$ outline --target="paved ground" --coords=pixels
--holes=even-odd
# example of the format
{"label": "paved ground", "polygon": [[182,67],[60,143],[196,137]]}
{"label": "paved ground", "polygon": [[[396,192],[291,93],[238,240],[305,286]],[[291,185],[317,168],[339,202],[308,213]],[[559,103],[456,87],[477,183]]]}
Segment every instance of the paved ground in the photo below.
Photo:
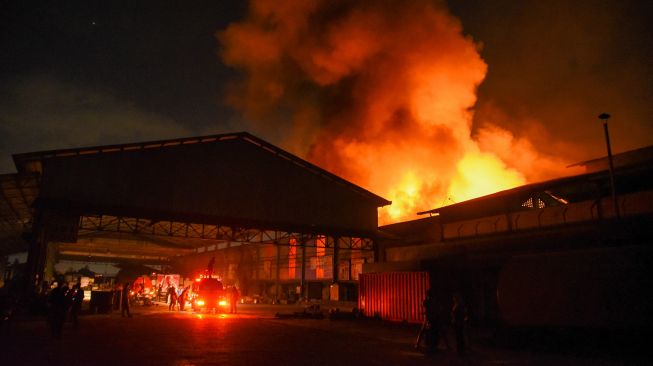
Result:
{"label": "paved ground", "polygon": [[121,318],[119,314],[82,316],[79,329],[73,329],[71,324],[67,323],[61,338],[55,339],[49,334],[44,318],[18,319],[8,327],[4,327],[0,336],[0,364],[5,365],[592,365],[631,364],[615,358],[610,359],[545,352],[518,351],[475,344],[469,356],[461,358],[454,353],[441,350],[437,355],[425,355],[413,349],[412,344],[418,329],[416,325],[394,324],[372,321],[301,319],[275,319],[275,312],[290,312],[298,309],[271,305],[241,305],[239,314],[197,314],[190,312],[169,312],[165,306],[133,307],[133,318]]}

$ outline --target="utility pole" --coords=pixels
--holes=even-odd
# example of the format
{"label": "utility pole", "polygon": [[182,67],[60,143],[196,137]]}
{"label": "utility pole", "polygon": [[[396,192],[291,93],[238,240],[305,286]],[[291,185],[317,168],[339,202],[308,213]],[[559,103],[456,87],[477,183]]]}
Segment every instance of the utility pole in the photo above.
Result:
{"label": "utility pole", "polygon": [[608,121],[611,116],[607,113],[603,113],[598,116],[599,119],[603,121],[603,126],[605,137],[607,149],[609,168],[609,173],[612,199],[613,203],[613,207],[615,211],[616,218],[620,219],[620,213],[616,195],[615,183],[614,174],[614,168],[612,155],[609,135],[608,128]]}

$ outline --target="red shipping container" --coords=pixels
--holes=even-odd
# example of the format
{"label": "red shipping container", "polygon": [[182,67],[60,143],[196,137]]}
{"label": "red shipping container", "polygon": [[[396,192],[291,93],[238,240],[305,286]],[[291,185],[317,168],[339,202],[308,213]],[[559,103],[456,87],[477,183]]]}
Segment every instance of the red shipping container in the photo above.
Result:
{"label": "red shipping container", "polygon": [[389,272],[387,273],[369,273],[360,275],[358,306],[366,316],[373,316],[377,314],[383,319],[397,321],[405,321],[413,323],[422,323],[424,318],[422,303],[426,296],[426,292],[429,288],[429,277],[428,272]]}

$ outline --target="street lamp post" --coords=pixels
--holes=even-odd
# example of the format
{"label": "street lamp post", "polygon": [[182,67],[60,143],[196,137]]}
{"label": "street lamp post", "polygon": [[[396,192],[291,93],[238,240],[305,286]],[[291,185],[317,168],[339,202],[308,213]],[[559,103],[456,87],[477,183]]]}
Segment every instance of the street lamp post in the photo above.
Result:
{"label": "street lamp post", "polygon": [[609,172],[611,191],[612,199],[616,217],[620,219],[620,213],[616,196],[615,182],[614,175],[614,168],[612,155],[609,135],[608,128],[608,121],[611,116],[607,113],[603,113],[598,116],[599,119],[603,121],[603,126],[605,137],[607,149],[609,168]]}

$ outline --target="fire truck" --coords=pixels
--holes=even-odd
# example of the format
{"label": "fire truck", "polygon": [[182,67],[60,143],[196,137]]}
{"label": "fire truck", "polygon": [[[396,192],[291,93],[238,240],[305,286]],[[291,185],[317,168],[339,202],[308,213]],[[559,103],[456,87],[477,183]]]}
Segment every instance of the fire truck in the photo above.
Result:
{"label": "fire truck", "polygon": [[191,299],[192,309],[197,312],[209,311],[212,312],[223,312],[229,310],[229,300],[222,283],[218,278],[208,278],[197,278],[193,285]]}

